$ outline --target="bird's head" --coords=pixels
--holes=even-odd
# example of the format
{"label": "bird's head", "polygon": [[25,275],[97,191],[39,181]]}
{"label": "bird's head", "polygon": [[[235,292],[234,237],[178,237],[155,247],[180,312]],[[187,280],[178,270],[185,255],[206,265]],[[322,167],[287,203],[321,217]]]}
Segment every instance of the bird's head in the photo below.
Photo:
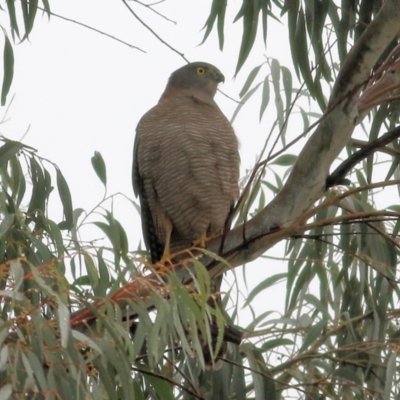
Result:
{"label": "bird's head", "polygon": [[173,72],[169,79],[167,89],[169,87],[183,89],[193,89],[202,91],[208,94],[209,96],[214,97],[219,83],[224,82],[225,79],[223,74],[213,65],[203,62],[195,62],[186,65]]}

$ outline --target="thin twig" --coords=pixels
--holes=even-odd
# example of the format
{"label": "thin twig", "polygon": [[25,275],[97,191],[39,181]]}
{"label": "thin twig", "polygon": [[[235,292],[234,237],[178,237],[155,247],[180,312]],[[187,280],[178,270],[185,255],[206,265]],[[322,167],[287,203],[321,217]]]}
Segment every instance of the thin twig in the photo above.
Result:
{"label": "thin twig", "polygon": [[[122,40],[103,31],[97,29],[85,24],[69,18],[63,16],[50,11],[49,14],[60,19],[70,22],[83,27],[110,38],[131,48],[135,49],[144,53],[146,53],[147,52],[140,48]],[[47,13],[47,12],[48,11],[41,7],[37,6],[36,5],[37,9],[38,9]]]}
{"label": "thin twig", "polygon": [[185,57],[183,53],[181,53],[169,44],[164,40],[149,26],[141,19],[138,16],[127,3],[126,0],[122,0],[122,2],[128,9],[133,16],[147,29],[156,37],[159,41],[181,57],[187,62],[189,62],[187,58]]}
{"label": "thin twig", "polygon": [[163,2],[163,1],[158,2],[150,4],[145,4],[138,0],[132,0],[135,2],[139,4],[153,12],[160,17],[165,19],[167,21],[172,23],[176,25],[178,23],[168,18],[164,15],[154,9],[153,6],[159,4]]}

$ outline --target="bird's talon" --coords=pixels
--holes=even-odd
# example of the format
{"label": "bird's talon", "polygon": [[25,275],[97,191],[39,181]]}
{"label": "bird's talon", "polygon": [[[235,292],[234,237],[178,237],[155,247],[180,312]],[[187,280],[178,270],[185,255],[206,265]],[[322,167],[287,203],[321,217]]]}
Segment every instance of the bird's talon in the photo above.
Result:
{"label": "bird's talon", "polygon": [[192,246],[195,247],[205,248],[206,246],[206,242],[211,238],[207,238],[206,234],[204,234],[198,239],[197,239],[192,242]]}

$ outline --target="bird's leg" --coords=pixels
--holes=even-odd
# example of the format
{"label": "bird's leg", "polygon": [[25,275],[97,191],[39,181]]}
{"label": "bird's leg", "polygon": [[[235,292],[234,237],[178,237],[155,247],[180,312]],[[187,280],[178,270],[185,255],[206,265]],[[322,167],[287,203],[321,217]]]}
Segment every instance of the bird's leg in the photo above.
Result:
{"label": "bird's leg", "polygon": [[168,219],[167,218],[165,225],[165,238],[164,249],[163,254],[161,258],[157,263],[157,265],[162,265],[164,268],[167,264],[172,265],[172,263],[170,251],[170,242],[172,231],[172,222]]}

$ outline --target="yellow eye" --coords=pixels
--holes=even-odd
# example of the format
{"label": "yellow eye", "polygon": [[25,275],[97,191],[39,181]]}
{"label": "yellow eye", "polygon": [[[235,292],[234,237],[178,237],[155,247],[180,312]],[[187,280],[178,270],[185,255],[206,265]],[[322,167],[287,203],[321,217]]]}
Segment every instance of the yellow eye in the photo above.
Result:
{"label": "yellow eye", "polygon": [[201,67],[197,67],[196,69],[196,73],[199,75],[204,75],[206,71],[205,68]]}

